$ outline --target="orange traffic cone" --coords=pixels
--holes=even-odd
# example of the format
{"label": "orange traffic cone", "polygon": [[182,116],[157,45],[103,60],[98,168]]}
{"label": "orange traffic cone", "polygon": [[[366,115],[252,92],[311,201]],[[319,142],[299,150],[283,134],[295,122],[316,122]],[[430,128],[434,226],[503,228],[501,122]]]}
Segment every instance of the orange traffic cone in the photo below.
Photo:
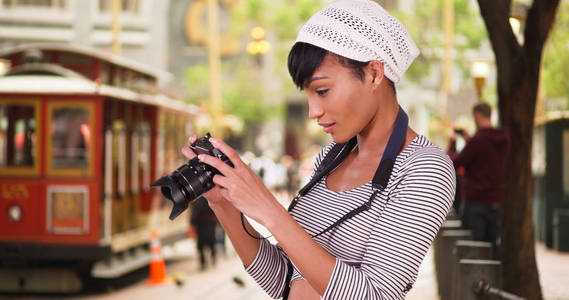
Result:
{"label": "orange traffic cone", "polygon": [[150,269],[150,279],[147,284],[154,285],[167,283],[165,262],[162,256],[159,236],[157,231],[153,229],[151,232],[151,243],[150,250],[151,254]]}

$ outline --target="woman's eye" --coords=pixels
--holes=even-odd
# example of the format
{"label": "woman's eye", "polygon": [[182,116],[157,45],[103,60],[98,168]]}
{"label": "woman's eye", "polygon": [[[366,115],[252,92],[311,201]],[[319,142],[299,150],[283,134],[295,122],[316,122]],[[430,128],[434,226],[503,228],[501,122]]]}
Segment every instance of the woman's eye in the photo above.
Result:
{"label": "woman's eye", "polygon": [[324,96],[328,91],[328,89],[320,89],[322,90],[317,90],[316,93],[320,96]]}

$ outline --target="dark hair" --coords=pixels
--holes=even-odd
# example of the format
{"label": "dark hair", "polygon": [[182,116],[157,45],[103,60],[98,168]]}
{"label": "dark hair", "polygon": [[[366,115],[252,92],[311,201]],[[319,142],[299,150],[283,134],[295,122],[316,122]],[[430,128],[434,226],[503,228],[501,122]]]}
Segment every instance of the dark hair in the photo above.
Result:
{"label": "dark hair", "polygon": [[479,113],[484,117],[488,119],[492,118],[491,117],[491,113],[492,109],[491,109],[490,105],[485,102],[480,102],[474,106],[473,109],[473,113],[479,112],[477,113]]}
{"label": "dark hair", "polygon": [[[305,82],[310,79],[316,70],[321,64],[325,57],[330,52],[317,46],[302,42],[297,42],[292,48],[288,57],[288,70],[296,86],[303,91]],[[363,68],[369,64],[369,62],[362,62],[343,57],[344,56],[335,55],[340,63],[342,65],[352,70],[355,77],[363,81],[365,77],[365,74]],[[390,79],[386,78],[394,93],[397,93],[394,84]]]}

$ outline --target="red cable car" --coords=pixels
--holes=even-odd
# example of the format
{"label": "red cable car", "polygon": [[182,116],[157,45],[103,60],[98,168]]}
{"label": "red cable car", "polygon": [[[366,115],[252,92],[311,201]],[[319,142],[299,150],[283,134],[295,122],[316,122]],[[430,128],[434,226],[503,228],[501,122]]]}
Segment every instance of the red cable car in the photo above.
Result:
{"label": "red cable car", "polygon": [[0,77],[0,283],[0,291],[72,292],[81,290],[81,280],[84,275],[102,278],[118,277],[149,263],[150,230],[156,228],[164,245],[187,237],[188,217],[179,217],[173,222],[168,219],[170,207],[157,190],[148,188],[150,183],[179,166],[185,160],[178,149],[184,144],[199,108],[169,98],[158,87],[158,81],[167,74],[104,52],[75,46],[52,44],[37,44],[18,47],[0,52],[0,58],[9,63],[8,73]]}

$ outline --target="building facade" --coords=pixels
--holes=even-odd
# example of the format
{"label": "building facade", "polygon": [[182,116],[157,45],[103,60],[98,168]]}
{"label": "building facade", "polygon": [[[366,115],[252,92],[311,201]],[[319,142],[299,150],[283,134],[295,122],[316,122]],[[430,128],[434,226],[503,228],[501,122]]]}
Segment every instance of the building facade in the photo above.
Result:
{"label": "building facade", "polygon": [[[0,50],[22,44],[38,42],[63,43],[96,48],[111,52],[113,37],[113,29],[112,0],[0,0]],[[163,70],[167,70],[167,17],[169,1],[165,0],[158,1],[146,0],[121,0],[121,12],[118,18],[120,22],[120,30],[119,39],[121,47],[120,55]]]}

